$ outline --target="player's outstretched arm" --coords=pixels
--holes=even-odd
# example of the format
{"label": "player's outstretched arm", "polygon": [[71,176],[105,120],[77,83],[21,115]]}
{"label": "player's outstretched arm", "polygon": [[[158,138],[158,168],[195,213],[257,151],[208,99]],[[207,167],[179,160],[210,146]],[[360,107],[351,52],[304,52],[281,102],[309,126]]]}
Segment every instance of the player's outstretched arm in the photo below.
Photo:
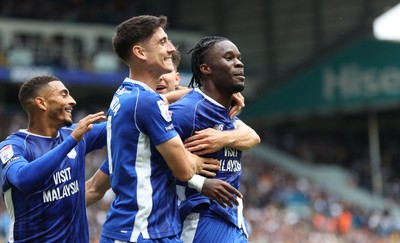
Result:
{"label": "player's outstretched arm", "polygon": [[9,182],[23,192],[28,193],[36,186],[41,183],[52,174],[59,164],[67,155],[76,144],[77,142],[81,141],[85,133],[90,130],[93,123],[105,118],[103,111],[95,114],[89,115],[79,121],[71,134],[71,136],[66,139],[58,146],[48,152],[44,155],[34,160],[29,162],[21,156],[10,165],[6,175]]}
{"label": "player's outstretched arm", "polygon": [[196,131],[194,135],[190,137],[185,140],[185,146],[189,151],[194,153],[198,155],[202,155],[207,154],[218,151],[224,147],[229,147],[237,149],[243,151],[247,150],[255,146],[260,143],[260,136],[250,127],[243,122],[237,119],[236,123],[237,125],[237,129],[233,130],[218,131],[218,130],[211,128],[203,129],[205,130]]}
{"label": "player's outstretched arm", "polygon": [[156,148],[161,154],[171,170],[174,176],[179,180],[183,182],[187,182],[195,173],[195,170],[191,166],[191,165],[188,161],[189,159],[188,154],[185,149],[181,139],[178,135],[156,146]]}
{"label": "player's outstretched arm", "polygon": [[98,169],[94,175],[89,179],[85,182],[85,189],[86,205],[87,207],[99,201],[111,187],[110,178],[110,176],[99,169]]}

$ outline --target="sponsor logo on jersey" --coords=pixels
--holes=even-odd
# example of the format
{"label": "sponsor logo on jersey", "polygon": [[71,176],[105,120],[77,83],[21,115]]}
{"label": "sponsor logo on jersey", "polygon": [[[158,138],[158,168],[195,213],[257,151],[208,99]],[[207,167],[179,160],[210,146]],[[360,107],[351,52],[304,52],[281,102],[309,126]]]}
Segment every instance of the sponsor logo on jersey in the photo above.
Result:
{"label": "sponsor logo on jersey", "polygon": [[214,127],[214,129],[221,131],[223,131],[224,127],[224,124],[215,124]]}
{"label": "sponsor logo on jersey", "polygon": [[174,129],[174,128],[173,124],[168,125],[170,126],[165,127],[165,130],[168,132],[173,129]]}
{"label": "sponsor logo on jersey", "polygon": [[11,145],[7,145],[1,149],[0,152],[0,159],[3,165],[5,164],[13,157],[14,153]]}
{"label": "sponsor logo on jersey", "polygon": [[170,122],[171,120],[171,112],[169,111],[169,107],[167,103],[163,100],[159,100],[158,102],[157,100],[158,106],[163,117],[167,122]]}

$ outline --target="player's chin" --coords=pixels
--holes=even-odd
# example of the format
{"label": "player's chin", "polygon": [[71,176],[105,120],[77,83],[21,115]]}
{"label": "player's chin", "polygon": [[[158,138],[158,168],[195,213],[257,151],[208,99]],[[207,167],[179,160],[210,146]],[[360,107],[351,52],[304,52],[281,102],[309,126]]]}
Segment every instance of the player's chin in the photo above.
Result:
{"label": "player's chin", "polygon": [[68,127],[72,125],[73,123],[72,119],[65,119],[64,121],[64,125]]}
{"label": "player's chin", "polygon": [[234,87],[234,91],[235,93],[240,92],[244,90],[245,86],[244,82],[239,82],[241,83],[237,83]]}

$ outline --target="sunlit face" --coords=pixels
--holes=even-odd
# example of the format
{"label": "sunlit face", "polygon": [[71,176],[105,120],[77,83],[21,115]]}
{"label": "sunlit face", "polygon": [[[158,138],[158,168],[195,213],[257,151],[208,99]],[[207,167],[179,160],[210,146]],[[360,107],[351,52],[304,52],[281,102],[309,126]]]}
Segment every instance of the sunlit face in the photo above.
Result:
{"label": "sunlit face", "polygon": [[244,73],[244,65],[241,60],[241,54],[235,44],[230,41],[226,40],[216,43],[209,51],[206,60],[207,65],[211,68],[211,79],[215,84],[218,89],[224,92],[228,92],[233,93],[240,92],[245,88],[244,82],[245,78]]}
{"label": "sunlit face", "polygon": [[156,92],[157,92],[160,94],[165,94],[167,93],[175,90],[177,85],[179,85],[180,79],[180,74],[175,69],[171,72],[167,73],[160,76],[159,81],[157,84]]}
{"label": "sunlit face", "polygon": [[72,116],[72,112],[73,108],[76,104],[75,100],[71,96],[68,90],[61,81],[53,81],[48,83],[48,88],[45,89],[45,93],[44,97],[48,106],[47,114],[49,119],[55,123],[61,126],[69,126],[73,124]]}
{"label": "sunlit face", "polygon": [[163,28],[159,27],[150,39],[148,43],[144,44],[144,49],[146,56],[147,63],[149,64],[149,71],[155,75],[153,76],[158,77],[165,73],[168,73],[174,70],[172,59],[172,52],[175,51],[175,48],[169,39]]}

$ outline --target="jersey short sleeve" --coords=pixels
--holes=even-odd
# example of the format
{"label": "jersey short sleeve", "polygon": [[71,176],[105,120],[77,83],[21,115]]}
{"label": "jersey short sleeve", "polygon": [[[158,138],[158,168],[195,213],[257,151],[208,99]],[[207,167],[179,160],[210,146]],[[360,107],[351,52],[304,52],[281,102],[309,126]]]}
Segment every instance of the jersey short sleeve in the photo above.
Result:
{"label": "jersey short sleeve", "polygon": [[147,92],[144,99],[139,99],[135,116],[138,126],[142,132],[146,133],[151,139],[155,146],[156,146],[176,136],[177,134],[172,123],[171,114],[169,110],[169,105],[157,94]]}
{"label": "jersey short sleeve", "polygon": [[18,141],[8,140],[5,141],[1,143],[0,144],[0,160],[2,164],[1,176],[2,190],[4,192],[11,187],[7,180],[7,171],[13,164],[20,163],[26,163],[28,162],[24,159],[23,154],[24,148],[20,145]]}
{"label": "jersey short sleeve", "polygon": [[109,168],[108,159],[105,159],[101,165],[99,169],[104,173],[108,175],[110,175],[109,170]]}

